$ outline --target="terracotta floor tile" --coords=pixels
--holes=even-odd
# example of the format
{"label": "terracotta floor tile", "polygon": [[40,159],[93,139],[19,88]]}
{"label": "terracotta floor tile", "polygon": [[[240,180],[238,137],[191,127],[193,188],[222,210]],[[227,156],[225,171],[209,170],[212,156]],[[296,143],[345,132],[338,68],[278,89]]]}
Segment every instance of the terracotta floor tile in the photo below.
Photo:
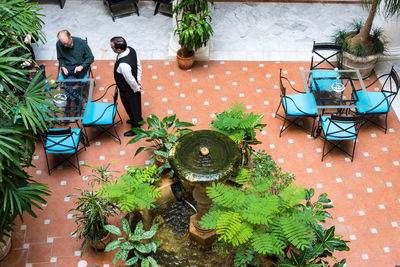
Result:
{"label": "terracotta floor tile", "polygon": [[50,263],[51,259],[51,253],[53,244],[51,243],[30,243],[29,246],[29,250],[28,254],[27,263]]}
{"label": "terracotta floor tile", "polygon": [[[142,97],[143,118],[155,113],[159,118],[174,114],[182,121],[196,122],[194,129],[208,129],[215,112],[222,112],[236,101],[245,103],[248,112],[263,113],[266,125],[264,133],[257,133],[257,138],[263,143],[255,148],[266,150],[284,171],[294,173],[297,183],[316,189],[316,196],[326,191],[335,208],[330,211],[334,218],[326,223],[327,227],[335,224],[337,234],[342,234],[352,249],[348,252],[339,252],[334,255],[347,259],[347,266],[356,267],[374,266],[391,267],[400,263],[400,243],[396,237],[400,235],[400,182],[398,175],[400,168],[400,124],[394,113],[390,112],[388,120],[390,131],[386,134],[380,129],[368,123],[361,130],[353,163],[348,162],[345,155],[339,151],[332,152],[321,163],[322,139],[309,138],[305,132],[295,127],[290,128],[278,137],[283,121],[273,116],[279,103],[279,68],[292,81],[295,88],[304,90],[300,70],[309,68],[309,62],[270,62],[210,61],[196,62],[191,71],[181,71],[174,60],[168,61],[142,61],[143,73],[142,82],[146,90]],[[113,252],[96,254],[89,248],[82,259],[74,253],[80,250],[80,241],[70,236],[75,228],[74,219],[69,218],[74,199],[68,195],[76,192],[75,187],[88,188],[87,177],[92,171],[86,167],[81,167],[81,175],[67,164],[48,175],[42,144],[37,143],[33,164],[38,167],[27,170],[35,180],[48,184],[52,193],[42,211],[37,212],[38,218],[24,216],[25,222],[16,221],[17,231],[13,237],[13,250],[0,266],[23,266],[27,263],[34,263],[33,266],[76,266],[79,261],[84,260],[90,265],[112,264]],[[104,134],[91,142],[87,150],[79,153],[79,159],[89,165],[102,166],[113,160],[112,169],[120,171],[127,165],[145,166],[150,152],[142,153],[134,158],[135,150],[144,143],[126,145],[130,139],[122,135],[130,127],[125,123],[127,116],[119,99],[119,110],[124,123],[116,127],[122,141],[121,145],[108,135]],[[95,61],[94,75],[101,78],[96,80],[93,97],[100,97],[107,86],[113,83],[113,61]],[[45,61],[47,75],[56,73],[55,61]],[[93,127],[88,135],[93,136],[98,132]],[[29,249],[21,249],[25,244],[29,244]],[[111,102],[111,93],[105,97]],[[26,225],[26,230],[21,230],[21,225]],[[305,121],[305,125],[310,125],[310,121]],[[14,265],[7,264],[15,261]]]}

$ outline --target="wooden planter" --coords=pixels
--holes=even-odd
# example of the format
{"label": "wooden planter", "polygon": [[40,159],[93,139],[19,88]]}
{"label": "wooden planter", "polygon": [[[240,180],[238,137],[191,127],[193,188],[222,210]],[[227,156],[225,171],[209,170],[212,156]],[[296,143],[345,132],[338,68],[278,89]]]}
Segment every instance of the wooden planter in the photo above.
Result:
{"label": "wooden planter", "polygon": [[[362,78],[364,79],[370,76],[371,73],[374,68],[379,56],[380,55],[374,55],[366,57],[358,57],[353,55],[346,52],[343,52],[343,69],[359,69]],[[358,78],[356,77],[350,77],[353,78]]]}
{"label": "wooden planter", "polygon": [[186,70],[187,69],[191,68],[194,63],[194,52],[192,51],[187,51],[187,50],[183,48],[179,48],[181,49],[178,49],[176,54],[178,66],[182,69]]}

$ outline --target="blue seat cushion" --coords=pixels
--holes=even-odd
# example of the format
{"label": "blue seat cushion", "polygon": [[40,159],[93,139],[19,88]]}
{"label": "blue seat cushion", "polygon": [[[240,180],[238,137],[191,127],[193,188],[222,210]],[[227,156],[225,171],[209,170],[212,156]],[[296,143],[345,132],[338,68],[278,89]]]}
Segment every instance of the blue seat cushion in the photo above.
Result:
{"label": "blue seat cushion", "polygon": [[114,119],[116,112],[116,106],[112,103],[107,103],[89,102],[86,106],[84,113],[84,117],[82,121],[83,125],[109,125],[113,124]]}
{"label": "blue seat cushion", "polygon": [[390,111],[390,106],[385,94],[382,92],[367,92],[367,95],[365,93],[361,92],[357,92],[357,96],[359,100],[356,105],[368,105],[367,96],[368,95],[371,105],[368,107],[363,107],[357,108],[358,112],[363,113],[385,113]]}
{"label": "blue seat cushion", "polygon": [[[54,153],[61,154],[66,154],[75,153],[78,147],[80,138],[81,130],[80,128],[71,128],[71,134],[61,135],[52,135],[51,133],[52,131],[63,130],[67,130],[65,129],[52,129],[48,135],[47,136],[45,152],[49,154],[56,154]],[[57,144],[55,144],[59,142],[61,143]]]}
{"label": "blue seat cushion", "polygon": [[[314,80],[317,84],[319,88],[320,91],[332,91],[331,86],[335,81],[336,83],[336,77],[339,73],[334,70],[313,70],[311,76],[312,85],[311,86],[312,90],[315,91],[317,90]],[[319,79],[319,78],[323,78],[324,79]],[[328,79],[328,78],[332,78],[333,79]]]}
{"label": "blue seat cushion", "polygon": [[329,116],[321,116],[321,123],[324,134],[326,139],[329,140],[347,140],[356,139],[356,134],[357,134],[354,121],[331,121],[331,117]]}
{"label": "blue seat cushion", "polygon": [[318,115],[318,111],[316,107],[316,101],[312,93],[307,93],[305,94],[298,94],[286,95],[282,100],[282,102],[288,116],[303,116]]}

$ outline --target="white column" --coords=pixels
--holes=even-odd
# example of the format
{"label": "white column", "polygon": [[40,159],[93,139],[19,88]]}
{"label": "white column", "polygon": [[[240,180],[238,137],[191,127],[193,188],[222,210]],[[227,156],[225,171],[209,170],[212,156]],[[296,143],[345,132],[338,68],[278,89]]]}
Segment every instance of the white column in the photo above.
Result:
{"label": "white column", "polygon": [[380,27],[384,29],[384,34],[388,41],[387,50],[384,56],[380,57],[380,60],[386,61],[395,60],[400,60],[400,18],[396,16],[397,15],[388,18],[384,18],[380,12],[378,11],[375,18],[374,22],[374,26]]}

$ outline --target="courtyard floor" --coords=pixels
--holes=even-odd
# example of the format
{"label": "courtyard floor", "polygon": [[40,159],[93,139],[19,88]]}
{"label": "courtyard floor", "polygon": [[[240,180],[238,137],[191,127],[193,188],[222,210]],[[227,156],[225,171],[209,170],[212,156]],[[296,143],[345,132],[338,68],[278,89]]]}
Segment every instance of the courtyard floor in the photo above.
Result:
{"label": "courtyard floor", "polygon": [[[321,163],[322,140],[313,138],[295,127],[289,128],[280,138],[278,133],[283,121],[273,117],[279,102],[279,68],[283,69],[284,75],[294,82],[294,87],[303,89],[300,70],[309,68],[309,62],[225,61],[196,62],[194,67],[188,71],[180,70],[175,61],[158,61],[142,60],[144,91],[142,97],[143,117],[153,114],[162,117],[175,113],[180,120],[194,122],[196,129],[209,129],[208,123],[215,118],[214,114],[228,108],[235,101],[246,103],[248,112],[264,113],[265,130],[257,135],[262,144],[257,147],[268,152],[284,171],[294,173],[296,177],[296,183],[315,188],[317,195],[325,191],[332,200],[334,207],[331,211],[334,220],[328,220],[327,226],[336,224],[336,234],[342,234],[349,243],[350,251],[335,255],[347,258],[347,266],[356,267],[366,266],[393,267],[400,262],[400,183],[399,179],[400,161],[399,122],[393,111],[389,115],[389,129],[387,133],[369,124],[361,129],[353,163],[340,152],[333,152]],[[0,263],[0,267],[24,266],[28,267],[61,266],[76,266],[80,261],[103,267],[112,266],[113,252],[96,254],[90,249],[80,258],[80,241],[70,234],[76,229],[69,209],[73,208],[73,197],[67,196],[76,192],[75,188],[86,188],[91,169],[82,166],[82,175],[67,164],[48,175],[43,147],[38,141],[33,163],[36,167],[28,170],[35,180],[47,184],[52,193],[42,211],[37,211],[38,217],[24,216],[24,222],[17,222],[12,239],[12,250],[5,260]],[[145,166],[148,154],[132,157],[140,144],[126,144],[131,139],[122,136],[128,129],[128,124],[124,123],[117,128],[122,140],[121,145],[109,135],[103,135],[92,142],[90,147],[78,154],[82,164],[100,166],[112,162],[112,169],[122,173],[125,165]],[[104,88],[113,83],[113,61],[101,60],[92,64],[96,82],[94,97],[102,95]],[[56,61],[42,61],[46,66],[47,75],[56,74]],[[125,122],[128,117],[120,103],[119,110]],[[111,94],[106,100],[112,101]],[[372,82],[372,77],[364,83]]]}

